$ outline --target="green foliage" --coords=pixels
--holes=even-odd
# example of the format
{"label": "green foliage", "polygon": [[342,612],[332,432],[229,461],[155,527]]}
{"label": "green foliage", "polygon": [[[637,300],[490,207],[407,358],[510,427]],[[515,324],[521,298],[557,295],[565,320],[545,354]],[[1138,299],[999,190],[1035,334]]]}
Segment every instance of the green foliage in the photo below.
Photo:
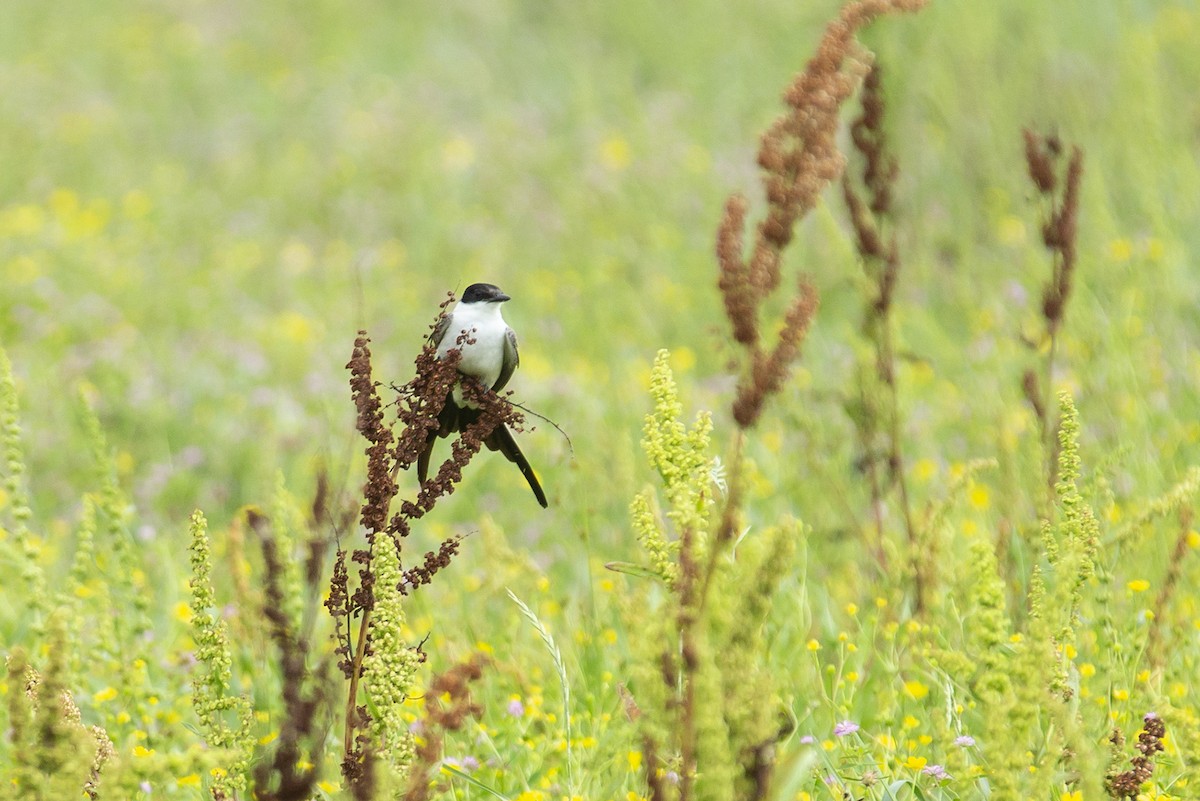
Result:
{"label": "green foliage", "polygon": [[[655,408],[645,421],[643,450],[660,477],[668,509],[665,521],[657,521],[648,511],[657,494],[650,488],[639,495],[632,506],[633,521],[665,596],[652,587],[641,587],[628,609],[631,627],[646,626],[636,641],[634,697],[647,757],[645,768],[652,793],[684,798],[718,799],[759,797],[768,785],[774,744],[789,727],[781,727],[782,707],[766,655],[764,628],[772,599],[801,533],[799,525],[786,525],[736,540],[715,532],[740,514],[731,497],[718,498],[712,459],[708,454],[711,416],[700,412],[690,430],[681,420],[682,408],[666,350],[659,352],[651,372],[650,389]],[[669,767],[678,783],[663,781]],[[744,465],[735,460],[734,481]]]}
{"label": "green foliage", "polygon": [[373,718],[373,732],[378,750],[383,755],[397,782],[401,783],[414,756],[412,736],[402,715],[405,702],[415,693],[416,677],[420,656],[408,642],[404,633],[405,616],[403,606],[402,575],[397,551],[390,538],[379,536],[373,561],[375,572],[375,605],[371,622],[373,649],[363,661],[363,677]]}
{"label": "green foliage", "polygon": [[302,573],[303,562],[299,553],[302,536],[307,533],[307,527],[296,500],[287,489],[283,475],[279,474],[276,479],[273,503],[271,509],[271,535],[274,539],[277,552],[281,555],[282,571],[280,586],[285,606],[284,615],[296,632],[303,630],[305,617],[305,603],[307,594]]}
{"label": "green foliage", "polygon": [[[677,389],[669,367],[670,353],[664,350],[657,354],[651,376],[650,392],[654,403],[654,412],[646,419],[642,444],[643,449],[653,468],[658,472],[668,504],[667,516],[676,531],[690,530],[699,542],[706,540],[709,521],[707,513],[712,503],[711,460],[707,453],[712,426],[711,415],[706,412],[698,413],[690,431],[681,420],[682,408],[677,396]],[[646,549],[653,551],[660,547],[650,542]]]}
{"label": "green foliage", "polygon": [[50,658],[43,673],[38,675],[28,663],[22,649],[16,649],[8,658],[8,681],[12,689],[9,702],[9,717],[14,758],[10,769],[0,772],[0,781],[15,791],[19,801],[45,801],[79,796],[87,789],[94,792],[99,785],[99,769],[110,753],[111,745],[100,731],[96,737],[81,724],[79,711],[70,695],[66,670],[67,654],[65,630],[61,616],[54,615],[49,624],[48,642]]}
{"label": "green foliage", "polygon": [[191,521],[191,622],[197,668],[193,683],[192,703],[206,741],[211,748],[224,753],[225,764],[214,771],[214,795],[245,790],[253,745],[253,712],[249,698],[232,693],[231,670],[232,658],[226,625],[217,615],[216,600],[211,578],[211,555],[206,519],[198,509],[193,513]]}
{"label": "green foliage", "polygon": [[31,625],[36,629],[41,627],[46,610],[46,581],[40,561],[41,553],[40,541],[28,526],[32,514],[24,478],[26,467],[22,448],[18,398],[10,361],[5,351],[0,347],[0,433],[4,454],[4,485],[14,544],[16,548],[24,599]]}
{"label": "green foliage", "polygon": [[[1066,651],[1075,649],[1077,642],[1075,629],[1086,583],[1095,573],[1095,561],[1099,544],[1099,524],[1077,489],[1080,472],[1080,459],[1078,451],[1079,423],[1075,406],[1069,394],[1061,393],[1059,397],[1060,412],[1057,493],[1057,525],[1044,524],[1044,557],[1048,565],[1046,572],[1037,574],[1031,593],[1036,597],[1030,606],[1031,618],[1040,624],[1033,629],[1039,634],[1048,635],[1057,665],[1052,668],[1051,691],[1069,697]],[[1043,582],[1051,584],[1048,592]]]}

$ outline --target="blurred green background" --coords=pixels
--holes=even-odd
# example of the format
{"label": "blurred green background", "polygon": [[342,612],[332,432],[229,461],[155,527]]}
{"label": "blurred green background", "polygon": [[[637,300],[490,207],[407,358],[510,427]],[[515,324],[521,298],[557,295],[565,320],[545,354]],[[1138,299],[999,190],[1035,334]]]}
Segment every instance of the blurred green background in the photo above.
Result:
{"label": "blurred green background", "polygon": [[[403,382],[444,292],[484,279],[514,296],[505,313],[521,337],[523,364],[513,384],[520,400],[567,430],[575,449],[545,423],[520,440],[551,494],[551,511],[537,510],[518,473],[496,456],[471,465],[461,492],[439,510],[439,525],[475,527],[481,507],[529,543],[601,541],[607,554],[627,552],[626,504],[649,476],[637,450],[649,364],[657,348],[670,347],[689,407],[716,409],[718,438],[727,436],[732,353],[715,288],[714,231],[724,199],[735,190],[762,204],[754,161],[758,134],[780,111],[779,94],[810,53],[836,2],[664,3],[106,2],[5,0],[0,36],[0,336],[18,375],[38,518],[71,518],[87,480],[73,395],[80,385],[94,401],[148,535],[180,535],[187,512],[199,505],[220,526],[240,505],[269,497],[277,469],[303,495],[321,464],[350,498],[362,478],[344,367],[357,328],[371,332],[378,379]],[[917,15],[881,20],[864,38],[881,56],[901,177],[897,198],[904,265],[898,311],[910,461],[928,478],[1029,430],[1020,402],[1019,373],[1035,358],[1019,340],[1037,327],[1040,287],[1050,270],[1022,157],[1021,127],[1053,131],[1087,151],[1078,276],[1058,381],[1077,393],[1091,456],[1118,452],[1118,495],[1162,489],[1200,455],[1195,269],[1200,205],[1200,15],[1194,2],[940,2]],[[790,510],[832,541],[866,511],[841,395],[849,384],[860,313],[859,273],[837,191],[802,225],[787,266],[813,276],[824,301],[801,366],[750,448],[759,477],[754,514],[769,521]]]}
{"label": "blurred green background", "polygon": [[[243,547],[239,508],[272,503],[278,476],[302,500],[325,469],[342,504],[353,505],[364,471],[345,368],[357,329],[370,331],[377,379],[404,383],[444,294],[484,280],[513,296],[504,313],[521,338],[522,366],[510,386],[524,405],[558,423],[572,443],[543,421],[519,440],[551,497],[542,512],[517,471],[493,453],[469,465],[461,489],[421,522],[406,561],[453,533],[472,534],[446,575],[411,600],[412,643],[429,634],[430,670],[477,646],[498,659],[483,692],[499,767],[488,777],[507,793],[562,784],[556,679],[536,636],[500,590],[514,586],[564,644],[589,798],[627,798],[645,787],[617,691],[640,655],[629,648],[631,578],[604,571],[603,562],[639,559],[627,505],[654,476],[638,448],[653,354],[669,348],[687,413],[714,410],[716,451],[727,454],[736,361],[716,288],[715,229],[727,196],[742,191],[761,210],[756,144],[839,2],[493,2],[0,0],[0,341],[16,371],[40,556],[0,528],[0,569],[7,577],[40,557],[53,582],[73,556],[83,493],[98,487],[77,393],[94,404],[136,514],[137,551],[102,540],[81,603],[96,604],[105,626],[88,626],[77,696],[87,720],[103,721],[134,770],[147,743],[169,758],[193,748],[186,519],[199,506],[212,522],[219,596],[235,636],[236,691],[253,695],[264,748],[278,735],[279,683],[257,628],[261,568]],[[1052,132],[1086,150],[1076,279],[1053,383],[1074,393],[1082,417],[1085,484],[1109,483],[1090,495],[1103,522],[1111,606],[1129,643],[1140,641],[1178,526],[1147,527],[1120,547],[1111,542],[1121,524],[1200,462],[1200,279],[1200,6],[1195,2],[1061,0],[990,3],[936,0],[920,14],[881,20],[863,36],[883,66],[891,140],[901,168],[895,204],[903,265],[895,307],[906,462],[915,511],[936,504],[968,459],[999,457],[999,467],[965,489],[936,570],[950,593],[967,576],[966,541],[1012,537],[1003,571],[1017,611],[1039,543],[1031,489],[1042,486],[1035,419],[1021,395],[1021,374],[1044,359],[1022,341],[1040,336],[1040,290],[1052,271],[1038,231],[1044,210],[1026,175],[1021,128]],[[791,515],[811,525],[775,610],[769,651],[800,733],[825,736],[847,716],[873,735],[934,727],[950,705],[905,639],[896,637],[907,577],[869,566],[870,494],[846,406],[865,358],[863,282],[838,188],[831,189],[786,252],[787,282],[808,274],[823,298],[802,359],[748,441],[747,525],[757,532]],[[1132,647],[1087,708],[1131,732],[1152,699]],[[141,684],[124,674],[126,642],[96,642],[126,615],[150,619]],[[30,598],[0,596],[4,644],[31,643]],[[1172,602],[1172,619],[1194,635],[1198,601],[1186,577]],[[835,664],[864,679],[822,707],[815,697]],[[1187,699],[1195,648],[1172,651],[1174,699]],[[907,748],[909,773],[962,747]],[[165,790],[185,798],[203,779],[188,766]],[[958,628],[953,597],[935,627]],[[118,588],[110,603],[87,600],[108,582]],[[446,750],[475,753],[474,730]],[[0,524],[8,527],[14,506],[0,490]],[[952,791],[973,792],[977,777],[962,773]],[[892,503],[889,536],[904,548]],[[322,774],[336,793],[332,751]],[[1087,648],[1113,651],[1092,630]],[[331,648],[322,615],[317,650]]]}

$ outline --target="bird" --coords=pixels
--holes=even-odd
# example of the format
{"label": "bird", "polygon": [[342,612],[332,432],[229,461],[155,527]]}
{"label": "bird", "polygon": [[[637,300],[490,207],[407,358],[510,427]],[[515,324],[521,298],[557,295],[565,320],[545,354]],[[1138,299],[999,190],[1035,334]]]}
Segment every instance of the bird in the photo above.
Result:
{"label": "bird", "polygon": [[[467,287],[458,303],[450,314],[442,318],[431,335],[430,344],[436,347],[436,356],[442,360],[453,348],[461,351],[457,369],[460,375],[470,377],[497,392],[506,386],[519,363],[517,337],[502,317],[501,306],[512,298],[494,284],[476,283]],[[432,450],[438,437],[446,437],[463,430],[478,418],[480,412],[464,399],[460,380],[456,381],[448,394],[439,418],[439,428],[430,431],[417,463],[419,480],[424,483],[427,478]],[[483,442],[489,450],[498,451],[518,466],[542,508],[548,508],[547,498],[531,466],[519,448],[510,430],[501,421]]]}

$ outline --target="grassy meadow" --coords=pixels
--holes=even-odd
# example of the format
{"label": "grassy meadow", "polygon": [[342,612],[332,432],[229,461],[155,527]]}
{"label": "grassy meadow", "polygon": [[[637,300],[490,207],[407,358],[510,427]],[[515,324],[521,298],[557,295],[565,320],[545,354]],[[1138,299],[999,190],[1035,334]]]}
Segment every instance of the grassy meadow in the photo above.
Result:
{"label": "grassy meadow", "polygon": [[[826,187],[782,254],[782,287],[760,299],[762,340],[776,340],[802,274],[821,300],[786,379],[747,428],[731,412],[750,358],[727,318],[714,248],[729,195],[747,197],[746,243],[769,208],[756,162],[763,133],[784,110],[780,96],[811,57],[840,1],[387,4],[379,1],[6,0],[0,15],[0,344],[9,364],[0,384],[0,654],[0,799],[509,799],[516,801],[679,799],[1183,799],[1200,797],[1200,397],[1200,96],[1200,7],[1186,0],[933,2],[917,13],[884,15],[859,35],[882,69],[886,145],[899,167],[883,232],[895,238],[899,266],[886,313],[872,313],[880,276],[861,254],[839,180]],[[348,692],[327,607],[336,551],[366,548],[358,516],[368,470],[346,366],[362,328],[385,405],[406,381],[446,292],[492,281],[513,297],[504,314],[522,342],[513,398],[532,413],[518,440],[550,496],[542,511],[513,465],[486,451],[467,466],[459,489],[413,523],[397,564],[376,556],[372,653],[359,695],[371,781],[343,776]],[[1043,296],[1062,255],[1042,242],[1064,186],[1041,194],[1030,179],[1024,128],[1083,151],[1071,288],[1061,317],[1049,325]],[[385,590],[449,538],[461,538],[451,562],[402,599]],[[857,93],[845,103],[836,142],[861,176],[848,126],[860,110]],[[399,473],[397,506],[419,490],[412,471]]]}

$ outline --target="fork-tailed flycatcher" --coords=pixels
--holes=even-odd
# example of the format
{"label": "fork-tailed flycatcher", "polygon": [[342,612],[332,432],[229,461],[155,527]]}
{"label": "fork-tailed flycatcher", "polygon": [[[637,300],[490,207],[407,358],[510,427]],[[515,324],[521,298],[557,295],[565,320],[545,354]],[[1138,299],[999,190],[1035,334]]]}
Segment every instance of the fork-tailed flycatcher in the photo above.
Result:
{"label": "fork-tailed flycatcher", "polygon": [[[493,284],[476,283],[468,287],[453,311],[442,319],[431,336],[430,342],[436,346],[438,358],[444,358],[451,349],[458,349],[461,354],[457,369],[460,374],[471,377],[497,392],[505,387],[519,363],[517,338],[502,316],[500,306],[511,298]],[[480,412],[464,400],[460,382],[456,381],[439,416],[439,428],[431,431],[417,464],[419,481],[426,481],[433,446],[438,437],[446,437],[463,430],[478,418]],[[548,503],[540,483],[505,424],[501,421],[483,443],[491,450],[499,451],[520,469],[541,506],[546,509]]]}

